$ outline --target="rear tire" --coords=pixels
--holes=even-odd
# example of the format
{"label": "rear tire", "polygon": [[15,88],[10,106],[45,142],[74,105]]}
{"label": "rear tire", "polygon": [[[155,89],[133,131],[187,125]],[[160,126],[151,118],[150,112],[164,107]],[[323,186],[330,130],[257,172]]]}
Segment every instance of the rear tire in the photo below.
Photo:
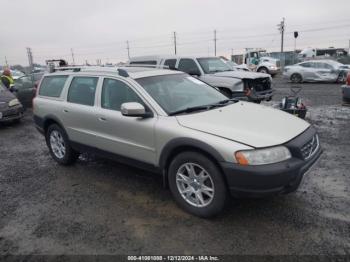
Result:
{"label": "rear tire", "polygon": [[303,80],[301,75],[297,73],[295,73],[291,75],[290,79],[292,83],[301,83]]}
{"label": "rear tire", "polygon": [[194,215],[205,218],[214,216],[221,212],[224,208],[228,197],[227,188],[222,173],[213,161],[207,157],[197,152],[183,152],[176,156],[172,161],[169,167],[168,175],[169,179],[169,186],[175,200],[180,207],[186,211]]}
{"label": "rear tire", "polygon": [[70,143],[68,137],[66,133],[61,127],[56,124],[53,124],[48,127],[46,134],[46,142],[52,157],[55,161],[62,165],[68,165],[72,164],[76,161],[79,156],[79,153],[74,150],[70,145]]}

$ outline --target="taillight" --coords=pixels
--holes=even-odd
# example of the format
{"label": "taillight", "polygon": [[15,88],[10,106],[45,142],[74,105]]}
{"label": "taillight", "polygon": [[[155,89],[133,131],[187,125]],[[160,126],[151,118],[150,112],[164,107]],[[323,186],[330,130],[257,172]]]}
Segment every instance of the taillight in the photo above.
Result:
{"label": "taillight", "polygon": [[347,74],[346,85],[350,85],[350,72]]}

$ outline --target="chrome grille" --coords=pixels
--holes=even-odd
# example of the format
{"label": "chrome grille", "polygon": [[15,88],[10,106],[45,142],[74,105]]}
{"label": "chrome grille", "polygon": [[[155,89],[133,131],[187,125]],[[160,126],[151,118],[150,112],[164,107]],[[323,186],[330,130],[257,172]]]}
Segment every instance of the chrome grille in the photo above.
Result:
{"label": "chrome grille", "polygon": [[319,146],[319,139],[317,134],[316,133],[308,142],[302,146],[301,151],[302,155],[305,160],[308,159],[313,156],[313,155],[317,150]]}

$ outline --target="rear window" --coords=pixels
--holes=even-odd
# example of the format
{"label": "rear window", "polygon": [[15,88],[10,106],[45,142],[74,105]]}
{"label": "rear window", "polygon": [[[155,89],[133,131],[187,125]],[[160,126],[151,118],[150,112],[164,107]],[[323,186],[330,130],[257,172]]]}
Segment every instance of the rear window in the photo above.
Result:
{"label": "rear window", "polygon": [[42,80],[39,91],[39,95],[43,96],[54,97],[60,97],[62,90],[68,77],[69,76],[65,76],[62,75],[58,76],[47,76]]}

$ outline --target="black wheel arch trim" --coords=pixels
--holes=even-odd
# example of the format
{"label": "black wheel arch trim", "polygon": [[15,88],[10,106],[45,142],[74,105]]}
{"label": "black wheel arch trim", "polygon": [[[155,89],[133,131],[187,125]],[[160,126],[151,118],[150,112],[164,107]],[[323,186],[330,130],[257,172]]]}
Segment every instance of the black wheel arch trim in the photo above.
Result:
{"label": "black wheel arch trim", "polygon": [[33,116],[34,120],[34,121],[36,125],[41,131],[45,133],[47,126],[48,121],[52,121],[57,123],[64,131],[67,135],[67,133],[62,123],[55,115],[49,114],[43,118],[36,115]]}
{"label": "black wheel arch trim", "polygon": [[166,168],[167,162],[168,164],[169,159],[176,150],[182,147],[196,148],[197,149],[203,151],[208,154],[212,157],[218,162],[220,162],[225,161],[221,154],[217,152],[217,150],[213,148],[213,147],[202,141],[195,139],[182,137],[184,138],[176,138],[168,142],[163,148],[160,155],[159,166],[159,167],[163,169]]}

